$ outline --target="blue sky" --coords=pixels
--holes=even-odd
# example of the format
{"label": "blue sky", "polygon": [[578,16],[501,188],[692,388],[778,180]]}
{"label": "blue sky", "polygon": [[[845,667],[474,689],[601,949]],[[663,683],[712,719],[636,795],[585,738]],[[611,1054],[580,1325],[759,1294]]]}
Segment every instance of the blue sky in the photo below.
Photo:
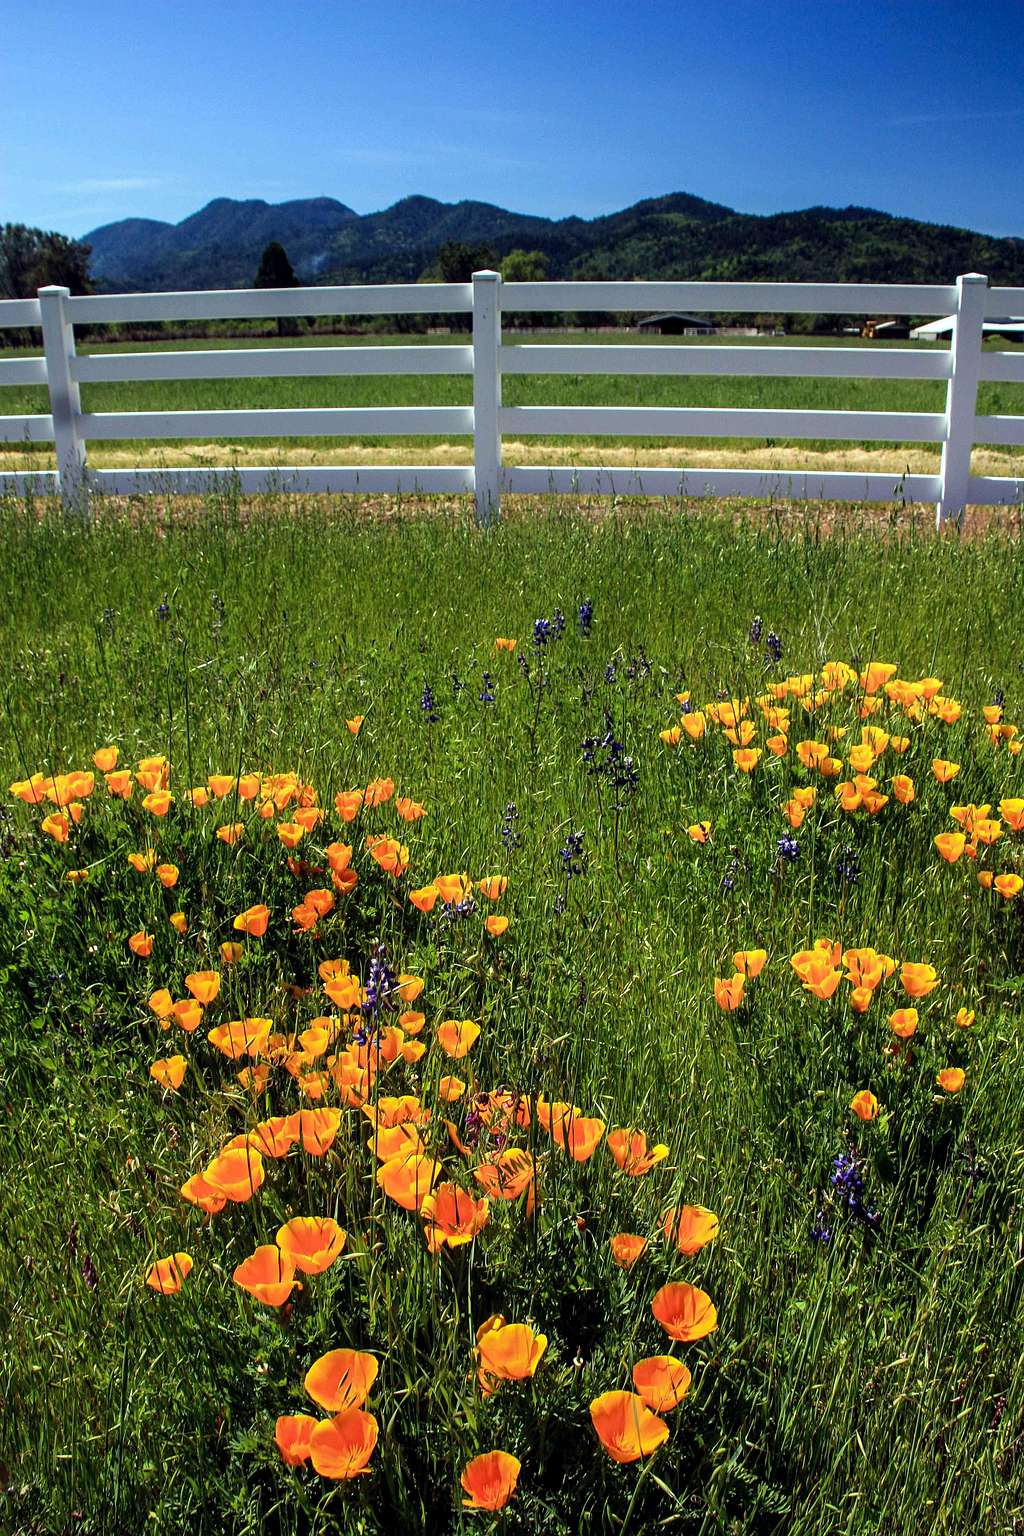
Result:
{"label": "blue sky", "polygon": [[129,215],[178,220],[216,196],[287,198],[329,194],[364,214],[416,191],[448,201],[471,197],[546,216],[595,216],[668,191],[686,191],[755,214],[820,204],[862,204],[925,219],[1024,237],[1024,0],[694,0],[480,3],[382,0],[315,4],[307,0],[152,0],[141,5],[123,0],[50,0],[44,10],[7,6],[0,49],[0,218],[79,234]]}

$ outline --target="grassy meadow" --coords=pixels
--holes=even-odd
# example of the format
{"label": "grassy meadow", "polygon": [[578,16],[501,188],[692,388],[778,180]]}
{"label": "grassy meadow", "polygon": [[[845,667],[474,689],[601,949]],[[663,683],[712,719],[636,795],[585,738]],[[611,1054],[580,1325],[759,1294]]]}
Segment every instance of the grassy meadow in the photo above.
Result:
{"label": "grassy meadow", "polygon": [[[169,512],[97,503],[89,526],[40,504],[1,504],[0,1117],[0,1529],[23,1534],[514,1532],[784,1536],[1013,1532],[1024,1523],[1024,1378],[1021,1373],[1024,906],[1024,774],[1020,766],[1024,560],[1014,536],[936,537],[896,517],[883,531],[721,516],[713,509],[537,506],[482,535],[460,510],[401,505],[374,521],[355,504],[240,503],[229,497]],[[293,1268],[301,1218],[318,1219],[322,1267]],[[485,1487],[472,1463],[496,1449],[519,1465]],[[303,1387],[315,1361],[346,1355],[330,1390]]]}
{"label": "grassy meadow", "polygon": [[[544,405],[825,409],[931,412],[945,409],[945,381],[915,381],[696,376],[510,375],[503,380],[504,405]],[[82,403],[86,411],[181,410],[395,406],[455,406],[472,404],[472,378],[454,376],[373,376],[367,377],[194,380],[82,385]],[[465,345],[469,335],[343,337],[311,335],[298,338],[249,340],[202,339],[152,344],[125,342],[80,344],[81,354],[124,351],[189,350],[308,345]],[[704,451],[724,445],[742,452],[765,447],[797,447],[809,455],[877,446],[811,440],[693,438],[673,441],[680,451]],[[759,346],[866,345],[855,338],[793,336],[744,338],[649,337],[644,344]],[[537,437],[527,440],[530,461],[545,462],[545,451],[560,446],[595,449],[624,445],[640,454],[665,443],[659,438]],[[155,443],[107,442],[90,445],[90,456],[97,466],[141,451],[170,465],[180,456],[172,439]],[[986,382],[979,387],[978,408],[980,414],[1024,413],[1024,385]],[[308,451],[345,462],[345,443],[331,437],[265,439],[258,453]],[[363,450],[400,449],[405,462],[416,462],[416,453],[441,446],[446,440],[428,436],[395,438],[369,436],[349,440]],[[590,334],[546,332],[522,338],[531,345],[578,343],[634,344],[643,339],[635,330]],[[44,387],[6,387],[0,399],[5,414],[30,414],[49,410]],[[53,459],[48,445],[0,444],[0,454],[43,467]],[[931,455],[938,463],[939,445],[891,444],[886,451]],[[872,349],[919,347],[933,350],[936,344],[871,342]],[[995,449],[1000,458],[1017,459],[1024,449]],[[206,439],[206,448],[231,449],[231,441]],[[470,456],[469,438],[451,442]],[[0,356],[26,356],[10,351]]]}

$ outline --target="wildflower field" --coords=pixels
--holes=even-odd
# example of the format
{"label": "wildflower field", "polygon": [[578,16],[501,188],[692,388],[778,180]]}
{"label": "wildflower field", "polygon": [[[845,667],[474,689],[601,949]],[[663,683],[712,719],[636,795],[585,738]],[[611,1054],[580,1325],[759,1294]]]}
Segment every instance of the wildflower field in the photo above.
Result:
{"label": "wildflower field", "polygon": [[24,1533],[716,1533],[1008,1532],[1023,1529],[1024,988],[1024,564],[1013,528],[969,539],[922,534],[903,515],[859,529],[670,507],[522,511],[481,535],[462,510],[398,507],[377,521],[345,508],[222,499],[174,513],[96,504],[88,526],[41,505],[0,505],[3,801],[0,829],[0,1530]]}

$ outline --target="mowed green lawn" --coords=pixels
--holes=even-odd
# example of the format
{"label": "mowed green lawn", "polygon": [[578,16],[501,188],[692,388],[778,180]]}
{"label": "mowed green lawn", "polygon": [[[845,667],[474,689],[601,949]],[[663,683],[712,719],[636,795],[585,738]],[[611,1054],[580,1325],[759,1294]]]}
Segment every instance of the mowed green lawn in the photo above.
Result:
{"label": "mowed green lawn", "polygon": [[[502,381],[505,405],[681,406],[941,412],[945,403],[945,382],[872,380],[584,375],[509,376]],[[321,379],[244,379],[149,382],[82,386],[83,407],[90,411],[172,410],[452,405],[472,404],[472,380],[467,377],[386,376]],[[261,341],[212,339],[158,344],[161,350],[217,350],[222,348],[313,345],[427,345],[466,344],[468,334],[450,336],[398,336],[359,338],[320,336]],[[747,338],[721,339],[649,337],[646,344],[768,346],[866,345],[855,338]],[[1018,414],[1024,411],[1024,385],[983,383],[979,391],[980,414]],[[635,344],[642,339],[635,331],[580,334],[546,333],[521,337],[527,344]],[[47,411],[45,389],[9,387],[0,392],[0,406],[7,415]],[[656,438],[613,439],[582,436],[570,439],[538,437],[538,444],[627,442],[641,451],[664,442]],[[444,441],[433,437],[402,438],[364,437],[356,441],[369,448],[402,443],[411,450]],[[337,438],[267,439],[272,448],[304,447],[321,450],[338,444]],[[153,351],[155,344],[121,343],[113,345],[82,345],[81,352]],[[880,353],[893,345],[934,350],[934,343],[866,343]],[[733,447],[762,447],[765,439],[728,439]],[[824,441],[802,442],[803,447],[818,452],[830,446]],[[687,446],[710,446],[717,439],[685,439]],[[124,443],[102,445],[105,450],[134,446]],[[6,445],[7,451],[25,452],[24,446]],[[48,450],[42,446],[31,451],[42,458]],[[520,337],[512,331],[505,338],[514,344]],[[789,445],[790,439],[778,438],[775,445]],[[0,356],[27,355],[8,351]]]}
{"label": "mowed green lawn", "polygon": [[[1024,899],[982,885],[1023,865],[1013,803],[1024,784],[1011,726],[1023,713],[1019,634],[1024,565],[1015,539],[791,534],[683,509],[599,519],[542,505],[482,536],[459,515],[399,511],[391,518],[225,499],[171,519],[104,509],[89,528],[23,503],[0,509],[3,805],[0,833],[0,1527],[21,1533],[577,1532],[776,1536],[1013,1531],[1024,1518],[1024,1386],[1021,1373]],[[365,985],[381,944],[391,970],[423,978],[423,1029],[369,1087],[369,1108],[404,1094],[431,1111],[418,1130],[444,1181],[482,1198],[478,1171],[512,1146],[533,1160],[536,1201],[494,1199],[472,1241],[429,1254],[424,1219],[382,1188],[366,1113],[343,1099],[325,1054],[276,1065],[256,1096],[207,1033],[232,1019],[265,1018],[285,1038],[340,1010],[322,992],[321,962],[346,959]],[[279,1416],[330,1417],[302,1387],[312,1361],[343,1346],[372,1355],[379,1374],[363,1406],[378,1436],[365,1473],[350,1479],[283,1462],[274,1440]],[[207,1216],[178,1193],[232,1138],[318,1102],[341,1111],[333,1145],[266,1160],[256,1196]],[[653,1456],[617,1462],[597,1437],[591,1404],[633,1386],[635,1365],[669,1353],[693,1378]],[[234,1270],[295,1216],[331,1217],[347,1234],[342,1256],[276,1307],[241,1290]],[[534,1375],[478,1386],[475,1332],[495,1313],[547,1340]],[[867,945],[897,962],[858,1013],[846,977],[822,998],[805,988],[790,959],[822,938],[847,976]],[[327,813],[288,854],[276,824],[294,827],[295,800],[263,821],[242,782],[291,770]],[[23,803],[7,785],[76,769],[96,772],[62,843],[41,828],[55,805]],[[91,757],[111,745],[125,769],[154,754],[169,759],[170,806],[112,797]],[[501,1515],[463,1513],[462,1470],[493,1448],[520,1462],[517,1488]],[[162,1026],[146,999],[211,969],[222,987],[196,1031]],[[664,1285],[693,1286],[715,1305],[717,1327],[674,1341],[651,1312]],[[420,911],[409,894],[453,872],[508,879],[506,892]],[[714,985],[749,948],[768,954],[735,1012],[718,1006]],[[625,1127],[667,1150],[645,1173],[620,1171],[608,1144]],[[867,724],[880,805],[841,807]],[[551,1103],[571,1105],[598,1143],[572,1156],[551,1132]],[[353,1049],[400,1016],[368,1002],[330,1047]],[[396,795],[344,822],[335,795],[391,776]],[[972,803],[974,850],[947,864],[933,842]],[[154,1261],[182,1251],[195,1263],[176,1296],[145,1284]],[[702,1206],[704,1246],[665,1240],[663,1217]],[[452,1018],[481,1026],[467,1055],[447,1056],[438,1026]],[[763,755],[752,766],[724,734],[731,700]],[[366,840],[385,833],[407,850],[404,874],[381,868]],[[938,985],[915,1003],[901,981],[905,961],[934,966]],[[325,850],[350,845],[356,889],[335,892]],[[833,779],[805,766],[798,742],[823,742],[843,765]],[[336,898],[308,932],[292,911],[312,886]],[[181,1089],[163,1092],[149,1068],[174,1053],[186,1061]],[[610,1237],[646,1237],[649,1248],[629,1270],[613,1261]],[[170,888],[126,858],[150,848],[179,874]],[[270,909],[265,937],[246,937],[232,919],[257,902]],[[193,809],[188,789],[227,774],[228,795]],[[672,743],[687,693],[706,730]],[[921,687],[889,700],[870,661]],[[915,1005],[917,1033],[895,1036],[889,1016]],[[427,808],[418,822],[395,814],[405,795]],[[795,828],[786,802],[818,791]],[[860,1091],[875,1095],[874,1119],[850,1111]],[[133,933],[154,937],[148,958],[128,948]],[[951,1067],[965,1074],[955,1093],[936,1082]],[[502,1119],[498,1089],[524,1112]],[[960,766],[942,783],[932,759]]]}

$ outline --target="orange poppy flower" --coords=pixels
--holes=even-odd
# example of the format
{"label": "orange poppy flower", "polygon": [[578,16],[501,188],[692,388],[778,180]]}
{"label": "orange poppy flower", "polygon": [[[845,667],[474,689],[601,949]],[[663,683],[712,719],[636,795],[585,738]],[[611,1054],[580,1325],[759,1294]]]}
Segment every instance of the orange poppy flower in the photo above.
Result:
{"label": "orange poppy flower", "polygon": [[677,725],[673,727],[661,730],[659,733],[660,740],[667,745],[678,746],[681,739],[682,729]]}
{"label": "orange poppy flower", "polygon": [[673,1282],[662,1287],[651,1301],[652,1313],[671,1338],[681,1342],[695,1341],[717,1330],[717,1312],[707,1293],[685,1282]]}
{"label": "orange poppy flower", "polygon": [[886,683],[896,675],[897,665],[880,662],[870,662],[860,675],[859,681],[864,693],[870,696],[876,694],[882,687]]}
{"label": "orange poppy flower", "polygon": [[175,1091],[179,1089],[183,1080],[187,1064],[185,1058],[181,1055],[175,1055],[170,1057],[157,1060],[150,1067],[149,1074],[156,1082],[169,1091]]}
{"label": "orange poppy flower", "polygon": [[506,876],[490,876],[477,882],[477,888],[489,901],[496,901],[505,894],[508,883]]}
{"label": "orange poppy flower", "polygon": [[179,876],[178,866],[170,863],[165,863],[157,866],[155,871],[158,879],[163,887],[169,889],[174,887],[177,883]]}
{"label": "orange poppy flower", "polygon": [[504,934],[510,925],[510,919],[506,916],[492,915],[486,917],[484,926],[490,936],[496,938]]}
{"label": "orange poppy flower", "polygon": [[265,935],[269,919],[269,908],[263,904],[258,904],[248,908],[233,919],[233,929],[243,932],[248,936],[261,938]]}
{"label": "orange poppy flower", "polygon": [[745,977],[742,973],[738,971],[728,978],[714,978],[714,995],[716,1003],[724,1011],[735,1011],[743,1001]]}
{"label": "orange poppy flower", "polygon": [[179,911],[169,915],[168,922],[180,936],[184,937],[188,930],[188,923],[186,913]]}
{"label": "orange poppy flower", "polygon": [[239,822],[218,827],[216,831],[217,838],[231,847],[243,838],[245,829],[244,824]]}
{"label": "orange poppy flower", "polygon": [[180,1252],[156,1261],[147,1271],[146,1284],[159,1294],[172,1295],[180,1291],[183,1283],[193,1268],[193,1260],[186,1252]]}
{"label": "orange poppy flower", "polygon": [[154,940],[153,936],[141,930],[128,937],[128,947],[137,957],[148,958],[152,951]]}
{"label": "orange poppy flower", "polygon": [[850,1104],[850,1108],[857,1117],[866,1122],[872,1121],[878,1117],[879,1107],[877,1099],[870,1091],[865,1089],[856,1093]]}
{"label": "orange poppy flower", "polygon": [[216,1214],[223,1210],[227,1202],[227,1197],[206,1180],[201,1173],[190,1177],[180,1189],[180,1193],[184,1199],[198,1207],[208,1214]]}
{"label": "orange poppy flower", "polygon": [[900,803],[905,805],[910,803],[914,800],[916,791],[913,780],[907,775],[899,774],[892,777],[891,786],[893,797]]}
{"label": "orange poppy flower", "polygon": [[230,1059],[235,1060],[246,1054],[254,1056],[260,1053],[268,1038],[272,1027],[272,1020],[268,1018],[247,1018],[243,1020],[232,1020],[209,1031],[207,1037],[212,1045]]}
{"label": "orange poppy flower", "polygon": [[705,735],[707,723],[707,715],[702,711],[690,711],[680,717],[680,725],[693,742],[699,741]]}
{"label": "orange poppy flower", "polygon": [[353,736],[357,736],[365,718],[363,715],[357,715],[351,718],[346,719],[345,723],[348,730]]}
{"label": "orange poppy flower", "polygon": [[312,1433],[319,1421],[310,1415],[297,1414],[278,1417],[275,1427],[275,1442],[283,1460],[287,1465],[296,1466],[304,1464],[310,1457]]}
{"label": "orange poppy flower", "polygon": [[634,1365],[632,1375],[634,1386],[648,1408],[657,1413],[663,1413],[672,1409],[684,1399],[691,1385],[691,1372],[682,1362],[670,1356],[662,1355],[644,1359]]}
{"label": "orange poppy flower", "polygon": [[618,1128],[609,1133],[606,1144],[618,1167],[631,1177],[639,1177],[649,1172],[654,1166],[669,1156],[669,1147],[663,1143],[649,1148],[646,1133],[630,1128],[626,1129]]}
{"label": "orange poppy flower", "polygon": [[708,821],[702,821],[688,826],[687,835],[693,841],[704,846],[712,835],[712,823]]}
{"label": "orange poppy flower", "polygon": [[614,1261],[621,1268],[628,1269],[639,1260],[648,1247],[648,1240],[644,1237],[636,1234],[620,1233],[612,1236],[609,1241]]}
{"label": "orange poppy flower", "polygon": [[603,1447],[615,1462],[627,1464],[651,1455],[669,1438],[669,1430],[665,1422],[650,1411],[642,1397],[637,1394],[623,1391],[608,1391],[595,1398],[590,1405],[591,1419]]}
{"label": "orange poppy flower", "polygon": [[926,996],[938,986],[940,980],[931,964],[906,962],[901,968],[901,983],[907,995],[916,1000]]}
{"label": "orange poppy flower", "polygon": [[220,989],[220,973],[211,970],[193,973],[185,977],[185,986],[193,997],[203,1005],[207,1005],[216,999]]}
{"label": "orange poppy flower", "polygon": [[425,818],[426,810],[424,806],[408,797],[398,797],[395,803],[395,809],[400,818],[410,823]]}
{"label": "orange poppy flower", "polygon": [[460,1059],[466,1056],[480,1034],[480,1026],[473,1021],[468,1020],[446,1020],[436,1029],[436,1038],[443,1051],[452,1059]]}
{"label": "orange poppy flower", "polygon": [[372,1415],[358,1408],[345,1409],[331,1420],[320,1422],[311,1434],[311,1460],[314,1468],[322,1476],[337,1480],[351,1478],[368,1471],[367,1465],[376,1446],[378,1435],[377,1421]]}
{"label": "orange poppy flower", "polygon": [[97,770],[104,774],[111,772],[116,768],[119,753],[117,746],[111,746],[99,749],[93,754],[93,763]]}
{"label": "orange poppy flower", "polygon": [[1015,832],[1024,831],[1024,798],[1011,797],[1000,800],[999,807],[1000,814],[1003,820],[1010,829]]}
{"label": "orange poppy flower", "polygon": [[59,844],[63,844],[68,841],[70,826],[69,820],[64,814],[54,813],[45,817],[41,824],[41,830]]}
{"label": "orange poppy flower", "polygon": [[854,988],[850,995],[850,1005],[853,1012],[859,1014],[865,1013],[870,1006],[873,995],[872,989],[867,986],[859,986]]}
{"label": "orange poppy flower", "polygon": [[143,808],[151,814],[159,818],[166,817],[174,798],[168,790],[155,790],[146,794],[142,801]]}
{"label": "orange poppy flower", "polygon": [[341,1110],[333,1108],[298,1110],[298,1140],[303,1151],[312,1156],[323,1156],[334,1142],[341,1124]]}
{"label": "orange poppy flower", "polygon": [[474,1170],[474,1178],[490,1197],[508,1200],[517,1199],[532,1186],[535,1175],[534,1161],[530,1153],[520,1148],[507,1148],[489,1161],[481,1164]]}
{"label": "orange poppy flower", "polygon": [[490,1213],[489,1200],[485,1197],[478,1200],[451,1182],[447,1182],[436,1186],[423,1202],[420,1213],[425,1222],[425,1237],[430,1253],[438,1253],[445,1245],[453,1248],[470,1243],[488,1222]]}
{"label": "orange poppy flower", "polygon": [[752,772],[759,762],[762,755],[762,748],[735,748],[732,753],[734,764],[739,771],[746,773]]}
{"label": "orange poppy flower", "polygon": [[171,1009],[171,1014],[182,1029],[189,1034],[194,1033],[201,1022],[204,1015],[204,1010],[201,1004],[191,998],[186,998],[174,1002]]}
{"label": "orange poppy flower", "polygon": [[246,1203],[262,1185],[265,1177],[262,1158],[255,1149],[244,1145],[222,1151],[203,1171],[202,1177],[205,1183],[234,1203]]}
{"label": "orange poppy flower", "polygon": [[[290,1257],[297,1270],[310,1274],[322,1273],[335,1262],[343,1250],[347,1237],[345,1231],[332,1218],[297,1217],[284,1224],[277,1233],[276,1242],[281,1251]],[[333,1406],[325,1403],[325,1408]]]}
{"label": "orange poppy flower", "polygon": [[959,1028],[969,1028],[974,1024],[976,1015],[974,1010],[969,1010],[965,1007],[961,1007],[957,1012],[955,1021]]}
{"label": "orange poppy flower", "polygon": [[311,833],[324,821],[324,813],[322,809],[311,806],[301,806],[295,811],[293,821],[307,833]]}
{"label": "orange poppy flower", "polygon": [[505,1508],[515,1491],[522,1463],[515,1457],[503,1451],[495,1450],[475,1457],[465,1467],[460,1477],[461,1484],[468,1497],[462,1500],[463,1508],[495,1512]]}
{"label": "orange poppy flower", "polygon": [[292,909],[292,918],[295,925],[295,933],[311,931],[318,921],[318,914],[312,906],[302,903]]}
{"label": "orange poppy flower", "polygon": [[934,844],[941,857],[949,863],[954,863],[960,858],[964,851],[967,839],[963,833],[940,833],[934,839]]}
{"label": "orange poppy flower", "polygon": [[131,798],[134,790],[134,782],[130,770],[121,770],[119,771],[106,773],[104,777],[108,792],[113,798],[120,798],[127,801]]}
{"label": "orange poppy flower", "polygon": [[335,798],[335,807],[340,818],[347,823],[353,821],[359,813],[363,803],[363,795],[361,789],[338,793]]}
{"label": "orange poppy flower", "polygon": [[276,830],[279,839],[285,847],[292,849],[296,847],[305,834],[305,829],[298,821],[278,823]]}
{"label": "orange poppy flower", "polygon": [[717,1236],[719,1228],[719,1220],[716,1214],[701,1206],[682,1205],[667,1209],[662,1216],[662,1230],[667,1240],[672,1243],[680,1254],[688,1256],[699,1251]]}
{"label": "orange poppy flower", "polygon": [[82,869],[68,870],[65,875],[65,880],[70,883],[75,884],[82,883],[88,881],[90,877],[90,871],[87,867]]}
{"label": "orange poppy flower", "polygon": [[242,1087],[248,1089],[255,1097],[264,1092],[269,1076],[270,1069],[269,1064],[263,1063],[258,1065],[244,1068],[236,1074],[236,1079]]}
{"label": "orange poppy flower", "polygon": [[949,783],[960,771],[960,764],[937,758],[932,760],[932,771],[938,783]]}
{"label": "orange poppy flower", "polygon": [[472,892],[472,884],[467,874],[454,873],[449,875],[437,876],[432,883],[437,890],[443,902],[447,905],[464,902]]}
{"label": "orange poppy flower", "polygon": [[232,1277],[234,1282],[258,1300],[269,1306],[278,1307],[288,1300],[295,1285],[295,1268],[290,1258],[274,1245],[261,1245],[234,1269]]}
{"label": "orange poppy flower", "polygon": [[965,1083],[966,1075],[962,1069],[956,1068],[947,1068],[940,1071],[937,1076],[937,1084],[946,1092],[952,1094],[959,1092]]}
{"label": "orange poppy flower", "polygon": [[1004,899],[1009,900],[1016,898],[1024,887],[1024,879],[1014,873],[1005,873],[995,876],[993,883],[994,887]]}
{"label": "orange poppy flower", "polygon": [[767,961],[767,952],[763,949],[752,949],[736,952],[733,956],[733,963],[736,970],[741,973],[748,979],[754,979],[759,976]]}
{"label": "orange poppy flower", "polygon": [[889,1024],[893,1033],[900,1039],[908,1039],[912,1037],[918,1028],[919,1018],[918,1010],[912,1007],[896,1009],[889,1017]]}
{"label": "orange poppy flower", "polygon": [[394,781],[389,777],[372,779],[367,785],[363,794],[363,802],[368,808],[373,808],[385,803],[394,795]]}
{"label": "orange poppy flower", "polygon": [[276,1116],[258,1123],[247,1135],[247,1142],[261,1157],[280,1158],[287,1154],[298,1138],[298,1120],[296,1114],[285,1116]]}
{"label": "orange poppy flower", "polygon": [[174,1004],[170,992],[166,989],[160,989],[151,995],[148,1001],[148,1006],[158,1019],[162,1021],[167,1019],[172,1013]]}
{"label": "orange poppy flower", "polygon": [[514,652],[517,646],[517,639],[506,637],[497,637],[494,642],[494,648],[499,651],[508,652]]}
{"label": "orange poppy flower", "polygon": [[408,867],[409,857],[409,849],[396,839],[383,835],[369,835],[366,840],[366,845],[373,859],[384,871],[396,877],[400,877]]}
{"label": "orange poppy flower", "polygon": [[378,1376],[379,1362],[373,1355],[349,1348],[337,1348],[319,1357],[308,1370],[303,1380],[306,1393],[320,1406],[332,1414],[363,1406]]}
{"label": "orange poppy flower", "polygon": [[417,1125],[410,1123],[402,1123],[390,1127],[380,1126],[375,1127],[368,1143],[370,1148],[379,1161],[383,1163],[401,1156],[424,1153],[424,1147]]}
{"label": "orange poppy flower", "polygon": [[825,1001],[833,996],[840,982],[842,973],[831,964],[828,955],[822,951],[811,958],[801,972],[804,989],[820,1000]]}
{"label": "orange poppy flower", "polygon": [[420,1210],[432,1187],[442,1173],[441,1164],[420,1152],[400,1154],[384,1162],[377,1174],[377,1182],[386,1195],[407,1210],[416,1211]]}
{"label": "orange poppy flower", "polygon": [[530,1326],[523,1324],[506,1324],[501,1322],[478,1335],[477,1351],[480,1376],[488,1378],[488,1384],[504,1380],[520,1380],[532,1378],[547,1348],[547,1338],[542,1334],[535,1334]]}
{"label": "orange poppy flower", "polygon": [[446,1102],[453,1102],[462,1097],[465,1092],[466,1084],[460,1077],[447,1075],[441,1077],[437,1086],[438,1096]]}

